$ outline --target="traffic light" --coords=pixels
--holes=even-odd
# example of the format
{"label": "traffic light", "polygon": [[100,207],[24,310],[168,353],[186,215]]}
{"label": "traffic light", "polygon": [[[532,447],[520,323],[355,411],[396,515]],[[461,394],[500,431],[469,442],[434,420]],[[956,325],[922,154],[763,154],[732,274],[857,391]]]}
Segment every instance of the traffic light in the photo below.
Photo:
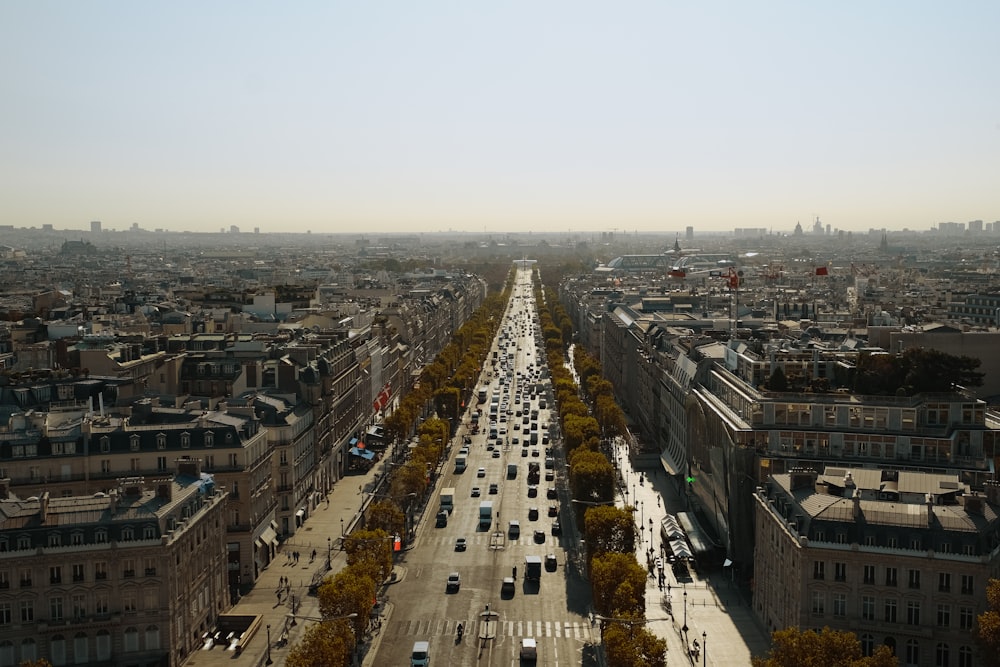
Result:
{"label": "traffic light", "polygon": [[687,476],[686,478],[686,482],[689,484],[693,484],[695,481],[695,477],[691,476]]}

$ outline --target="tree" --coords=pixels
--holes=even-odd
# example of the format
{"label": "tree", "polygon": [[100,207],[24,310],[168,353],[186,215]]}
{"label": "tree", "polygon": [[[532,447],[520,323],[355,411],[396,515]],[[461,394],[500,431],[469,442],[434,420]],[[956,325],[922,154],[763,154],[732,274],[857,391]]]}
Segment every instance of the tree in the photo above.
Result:
{"label": "tree", "polygon": [[662,667],[666,665],[666,655],[667,649],[665,640],[658,638],[646,629],[636,624],[632,624],[609,622],[603,633],[603,640],[609,665],[617,667]]}
{"label": "tree", "polygon": [[375,581],[380,583],[387,578],[392,569],[392,551],[391,544],[392,540],[384,530],[356,530],[344,539],[344,547],[347,554],[347,561],[349,565],[358,565],[364,568],[366,573]]}
{"label": "tree", "polygon": [[570,468],[570,486],[573,498],[588,502],[609,502],[613,500],[614,486],[614,468],[605,456],[601,453],[581,448],[571,450],[569,458]]}
{"label": "tree", "polygon": [[367,509],[366,518],[366,526],[373,530],[382,530],[389,534],[403,535],[405,527],[405,516],[396,503],[386,500],[381,500],[371,504]]}
{"label": "tree", "polygon": [[622,509],[609,505],[588,507],[585,513],[584,520],[588,552],[589,557],[593,558],[608,552],[614,552],[630,554],[634,553],[636,536],[633,515],[628,509]]}
{"label": "tree", "polygon": [[307,628],[301,641],[292,648],[285,660],[286,667],[345,667],[351,664],[356,643],[354,632],[346,619],[316,623]]}
{"label": "tree", "polygon": [[776,366],[772,372],[765,385],[768,390],[773,391],[786,391],[788,387],[788,383],[782,367]]}
{"label": "tree", "polygon": [[368,618],[373,607],[376,593],[376,585],[365,568],[356,566],[348,566],[332,577],[328,577],[321,585],[318,590],[319,605],[321,614],[325,619],[341,617],[356,614],[351,623],[356,637],[362,637],[367,627]]}
{"label": "tree", "polygon": [[645,610],[645,591],[647,572],[637,563],[634,553],[622,553],[608,552],[592,558],[589,570],[592,588],[592,597],[595,611],[600,615],[616,618],[641,618]]}
{"label": "tree", "polygon": [[772,647],[766,657],[753,657],[752,662],[753,667],[898,667],[898,661],[887,646],[881,644],[870,658],[863,656],[860,642],[854,633],[834,630],[825,627],[819,632],[792,627],[772,632]]}
{"label": "tree", "polygon": [[981,664],[985,667],[1000,667],[1000,579],[989,579],[986,589],[987,610],[978,616],[975,637],[980,649],[980,656]]}

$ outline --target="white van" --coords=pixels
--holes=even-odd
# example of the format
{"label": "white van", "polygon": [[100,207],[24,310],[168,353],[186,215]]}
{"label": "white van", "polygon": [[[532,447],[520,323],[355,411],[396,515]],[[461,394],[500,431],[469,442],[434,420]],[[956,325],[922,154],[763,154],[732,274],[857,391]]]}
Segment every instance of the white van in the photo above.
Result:
{"label": "white van", "polygon": [[418,641],[414,643],[411,655],[410,663],[411,667],[424,667],[429,665],[429,642],[425,641]]}

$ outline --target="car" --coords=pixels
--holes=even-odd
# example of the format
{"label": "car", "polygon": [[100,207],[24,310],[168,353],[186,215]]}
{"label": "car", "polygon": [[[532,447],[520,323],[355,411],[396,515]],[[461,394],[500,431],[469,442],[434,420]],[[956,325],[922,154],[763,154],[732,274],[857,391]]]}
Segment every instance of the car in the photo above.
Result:
{"label": "car", "polygon": [[465,551],[467,547],[467,542],[466,538],[457,538],[455,544],[455,548],[454,546],[455,551]]}
{"label": "car", "polygon": [[545,481],[553,481],[555,475],[554,470],[546,470],[545,475]]}
{"label": "car", "polygon": [[551,500],[552,499],[558,499],[558,493],[556,487],[547,487],[546,492],[546,498]]}
{"label": "car", "polygon": [[561,535],[561,523],[557,520],[553,522],[551,530],[553,536],[557,536]]}
{"label": "car", "polygon": [[508,598],[512,598],[515,594],[515,581],[513,577],[506,577],[502,579],[501,592],[501,597]]}
{"label": "car", "polygon": [[486,447],[487,451],[493,451],[496,445],[492,442],[488,442]]}
{"label": "car", "polygon": [[527,457],[528,455],[528,450],[526,449],[522,449],[521,452],[521,456],[523,457]]}
{"label": "car", "polygon": [[555,571],[557,568],[557,559],[555,555],[551,553],[546,555],[544,563],[545,563],[545,569],[548,571]]}
{"label": "car", "polygon": [[540,454],[538,449],[532,449],[532,457],[539,457]]}
{"label": "car", "polygon": [[453,572],[448,575],[447,579],[446,590],[449,592],[455,592],[459,591],[461,583],[461,578],[459,572]]}
{"label": "car", "polygon": [[486,472],[484,467],[479,467],[477,470],[477,477],[482,478],[486,476]]}
{"label": "car", "polygon": [[443,510],[437,513],[436,518],[436,527],[440,528],[442,527],[446,527],[448,522],[448,512]]}
{"label": "car", "polygon": [[548,510],[548,517],[554,517],[558,516],[559,510],[558,505],[549,505]]}
{"label": "car", "polygon": [[425,641],[416,641],[413,645],[410,661],[410,667],[426,667],[429,663],[429,642]]}
{"label": "car", "polygon": [[549,444],[550,440],[548,435],[547,434],[542,436],[542,444],[545,445]]}
{"label": "car", "polygon": [[537,661],[537,643],[535,639],[526,637],[521,639],[521,645],[519,653],[519,657],[522,662],[533,663]]}
{"label": "car", "polygon": [[536,507],[530,507],[528,513],[528,520],[537,520],[539,516],[539,509]]}
{"label": "car", "polygon": [[521,425],[519,422],[514,422],[513,427],[514,430],[516,431],[520,431]]}
{"label": "car", "polygon": [[492,453],[492,458],[500,458],[501,454],[499,449],[494,449]]}
{"label": "car", "polygon": [[497,494],[498,492],[498,484],[496,483],[491,483],[489,486],[489,494]]}
{"label": "car", "polygon": [[459,455],[468,455],[470,452],[469,447],[463,446],[459,451]]}
{"label": "car", "polygon": [[480,487],[476,486],[471,488],[471,496],[474,497],[478,497],[481,495],[481,491]]}
{"label": "car", "polygon": [[520,444],[520,441],[518,437],[514,437],[511,439],[511,443],[514,445]]}
{"label": "car", "polygon": [[533,534],[533,538],[536,543],[544,543],[546,539],[545,531],[541,530],[535,530]]}
{"label": "car", "polygon": [[538,487],[535,485],[529,485],[527,490],[527,494],[529,498],[537,497],[538,493]]}

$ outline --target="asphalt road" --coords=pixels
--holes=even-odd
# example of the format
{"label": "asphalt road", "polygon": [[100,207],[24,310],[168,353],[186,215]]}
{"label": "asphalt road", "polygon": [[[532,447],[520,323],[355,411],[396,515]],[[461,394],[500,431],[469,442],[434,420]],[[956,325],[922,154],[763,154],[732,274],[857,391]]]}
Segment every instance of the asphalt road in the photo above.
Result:
{"label": "asphalt road", "polygon": [[[376,656],[368,656],[372,664],[407,665],[414,641],[430,641],[431,664],[518,665],[522,638],[536,639],[539,665],[597,665],[594,643],[599,641],[599,631],[589,623],[590,586],[579,574],[571,556],[578,541],[563,503],[567,500],[564,453],[554,440],[548,446],[541,443],[549,429],[542,427],[555,418],[547,392],[530,397],[529,387],[535,385],[534,372],[545,359],[536,349],[532,317],[535,312],[529,272],[522,270],[501,330],[511,331],[509,339],[493,341],[499,360],[513,352],[507,385],[502,385],[493,367],[488,364],[480,381],[490,384],[486,404],[472,406],[455,439],[436,489],[455,487],[455,506],[445,527],[436,527],[435,511],[426,512],[413,547],[406,556],[406,577],[391,588],[392,614],[383,626]],[[507,420],[498,419],[497,427],[507,429],[497,440],[489,441],[489,400],[494,390],[509,398]],[[555,569],[543,568],[538,581],[525,581],[525,555],[545,556],[555,555]],[[454,459],[467,433],[470,438],[467,470],[455,473]],[[528,462],[538,462],[541,472],[536,497],[528,497]],[[480,501],[493,500],[493,516],[489,529],[480,527]],[[469,419],[478,406],[484,410],[479,434],[468,433]],[[446,581],[450,572],[458,572],[462,583],[457,591],[446,591]],[[513,577],[517,569],[513,592],[501,592],[504,577]],[[539,444],[525,446],[535,421]],[[520,536],[509,534],[510,520],[520,522]],[[565,527],[561,535],[553,535],[553,522],[557,520]],[[458,537],[468,540],[465,551],[455,550]],[[546,469],[546,447],[552,447],[553,460]],[[508,477],[508,463],[517,465],[516,477]],[[528,424],[524,424],[524,401],[529,401]],[[462,641],[457,640],[457,624],[465,626]],[[435,494],[430,504],[436,511],[439,501]],[[556,498],[547,498],[548,488],[555,489]],[[538,417],[532,421],[529,410],[538,409]],[[490,494],[490,484],[497,484],[497,493]],[[515,404],[514,396],[521,392],[521,401]],[[480,496],[473,496],[473,487],[479,488]],[[537,519],[529,510],[538,508]],[[538,407],[544,397],[547,408]]]}

